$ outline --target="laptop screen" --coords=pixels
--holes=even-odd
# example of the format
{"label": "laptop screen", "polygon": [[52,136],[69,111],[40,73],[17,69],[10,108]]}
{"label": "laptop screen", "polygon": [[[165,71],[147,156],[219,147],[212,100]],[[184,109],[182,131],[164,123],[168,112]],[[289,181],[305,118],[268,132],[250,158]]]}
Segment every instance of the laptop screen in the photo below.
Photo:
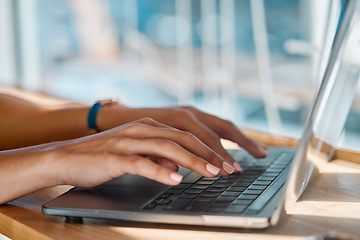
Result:
{"label": "laptop screen", "polygon": [[286,191],[286,201],[290,203],[294,202],[301,196],[312,176],[316,174],[322,162],[327,161],[331,158],[338,141],[344,128],[344,125],[351,107],[354,96],[357,88],[360,75],[360,1],[348,1],[344,15],[341,20],[340,28],[337,31],[321,86],[318,93],[309,117],[307,125],[299,145],[298,151],[293,162],[292,171],[290,171],[288,183]]}

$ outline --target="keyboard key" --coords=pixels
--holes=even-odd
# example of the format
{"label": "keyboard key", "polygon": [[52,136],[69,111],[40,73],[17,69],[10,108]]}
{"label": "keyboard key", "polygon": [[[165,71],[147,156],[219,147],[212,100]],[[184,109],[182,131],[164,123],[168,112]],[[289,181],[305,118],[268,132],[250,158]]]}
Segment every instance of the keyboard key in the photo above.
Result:
{"label": "keyboard key", "polygon": [[222,193],[221,192],[221,196],[229,196],[236,197],[240,195],[240,192],[225,191]]}
{"label": "keyboard key", "polygon": [[204,177],[200,180],[203,180],[208,181],[206,180],[214,181],[218,180],[220,177],[221,176],[217,176],[210,178]]}
{"label": "keyboard key", "polygon": [[150,203],[143,208],[143,209],[148,210],[154,209],[157,205],[157,204],[153,202],[151,203]]}
{"label": "keyboard key", "polygon": [[258,177],[259,176],[254,176],[252,177],[243,177],[237,180],[236,182],[239,182],[250,183],[257,179]]}
{"label": "keyboard key", "polygon": [[283,169],[278,170],[280,169],[268,169],[264,172],[265,174],[270,173],[274,173],[279,174],[282,170]]}
{"label": "keyboard key", "polygon": [[225,188],[223,187],[216,187],[212,186],[205,191],[207,192],[218,192],[219,193],[225,190]]}
{"label": "keyboard key", "polygon": [[205,190],[203,189],[196,189],[190,188],[183,193],[185,194],[199,194],[203,192]]}
{"label": "keyboard key", "polygon": [[232,183],[237,180],[237,178],[233,179],[229,178],[225,178],[225,179],[222,178],[218,180],[217,183]]}
{"label": "keyboard key", "polygon": [[178,189],[170,189],[165,192],[168,194],[175,195],[179,195],[184,192],[184,190]]}
{"label": "keyboard key", "polygon": [[267,170],[267,171],[280,172],[285,168],[283,167],[270,166]]}
{"label": "keyboard key", "polygon": [[225,212],[230,213],[237,213],[239,214],[243,212],[247,207],[247,205],[232,205],[228,207],[227,207],[225,211]]}
{"label": "keyboard key", "polygon": [[261,194],[262,190],[250,190],[248,189],[244,191],[243,194],[256,195],[257,195]]}
{"label": "keyboard key", "polygon": [[206,202],[210,202],[214,200],[217,196],[211,197],[203,196],[201,196],[197,198],[196,201]]}
{"label": "keyboard key", "polygon": [[205,185],[195,184],[191,186],[191,189],[203,189],[204,190],[208,188],[208,185]]}
{"label": "keyboard key", "polygon": [[191,172],[191,173],[185,176],[182,181],[182,184],[191,184],[197,181],[201,178],[203,177],[201,175],[194,172]]}
{"label": "keyboard key", "polygon": [[214,212],[218,213],[223,212],[223,209],[224,211],[226,207],[225,206],[221,207],[223,206],[213,206],[209,207],[205,210],[209,212]]}
{"label": "keyboard key", "polygon": [[177,189],[184,190],[190,187],[191,185],[192,184],[179,183],[181,184],[172,187],[172,189]]}
{"label": "keyboard key", "polygon": [[214,180],[203,180],[196,182],[196,184],[203,185],[210,185],[214,183],[216,181]]}
{"label": "keyboard key", "polygon": [[217,203],[219,201],[227,202],[231,202],[237,198],[233,196],[220,196],[216,198]]}
{"label": "keyboard key", "polygon": [[241,199],[237,199],[231,204],[236,205],[250,205],[253,201],[254,200]]}
{"label": "keyboard key", "polygon": [[278,173],[266,172],[264,173],[260,176],[267,177],[274,177],[278,176]]}
{"label": "keyboard key", "polygon": [[185,208],[186,211],[201,211],[205,208],[206,208],[208,204],[205,202],[200,202],[196,201],[192,203]]}
{"label": "keyboard key", "polygon": [[240,192],[244,191],[245,189],[245,187],[236,187],[232,186],[228,188],[227,191]]}
{"label": "keyboard key", "polygon": [[165,206],[164,210],[181,210],[183,208],[193,200],[191,199],[184,199],[178,198],[180,199],[177,199],[172,202],[166,207]]}
{"label": "keyboard key", "polygon": [[257,195],[248,195],[242,194],[236,199],[249,200],[253,200],[257,198]]}
{"label": "keyboard key", "polygon": [[252,183],[246,182],[237,182],[239,181],[235,182],[230,186],[233,187],[246,187],[250,185]]}
{"label": "keyboard key", "polygon": [[230,202],[224,202],[220,201],[216,201],[212,203],[211,206],[218,207],[226,207],[230,205],[232,203]]}
{"label": "keyboard key", "polygon": [[216,197],[221,193],[219,192],[206,192],[208,191],[204,192],[204,193],[200,195],[203,197]]}
{"label": "keyboard key", "polygon": [[231,183],[217,183],[217,182],[211,186],[214,187],[225,188],[231,185]]}
{"label": "keyboard key", "polygon": [[268,167],[266,166],[257,165],[250,168],[256,170],[262,170],[263,171]]}
{"label": "keyboard key", "polygon": [[173,200],[167,199],[157,199],[159,200],[155,200],[155,203],[159,205],[167,205]]}
{"label": "keyboard key", "polygon": [[168,198],[171,194],[167,193],[164,193],[157,198],[159,199],[164,199]]}
{"label": "keyboard key", "polygon": [[246,189],[251,190],[263,190],[268,187],[265,185],[251,185]]}
{"label": "keyboard key", "polygon": [[257,185],[261,185],[266,186],[270,184],[272,182],[270,181],[263,181],[257,180],[252,184]]}
{"label": "keyboard key", "polygon": [[262,170],[250,169],[246,172],[245,176],[259,176],[263,171]]}
{"label": "keyboard key", "polygon": [[275,179],[277,177],[273,176],[275,177],[264,176],[260,176],[257,180],[266,181],[271,181]]}
{"label": "keyboard key", "polygon": [[181,198],[186,199],[184,198],[188,199],[192,199],[196,198],[199,194],[197,194],[191,193],[193,194],[188,193],[184,193],[180,195],[179,198]]}
{"label": "keyboard key", "polygon": [[242,172],[236,172],[234,173],[233,173],[229,175],[225,176],[221,176],[220,179],[238,179],[242,174]]}

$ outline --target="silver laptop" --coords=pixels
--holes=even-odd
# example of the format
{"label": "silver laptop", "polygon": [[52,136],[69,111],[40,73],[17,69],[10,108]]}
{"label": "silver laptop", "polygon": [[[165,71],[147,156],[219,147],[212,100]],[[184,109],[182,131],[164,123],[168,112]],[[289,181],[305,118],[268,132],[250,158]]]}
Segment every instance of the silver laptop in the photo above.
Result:
{"label": "silver laptop", "polygon": [[70,220],[85,218],[101,218],[160,223],[228,227],[253,228],[264,228],[277,223],[286,204],[295,202],[301,195],[322,161],[328,161],[331,157],[334,149],[342,132],[357,87],[360,74],[360,1],[352,0],[348,2],[333,44],[326,71],[320,88],[312,108],[302,137],[297,149],[275,148],[269,148],[269,156],[262,159],[256,159],[241,149],[229,151],[244,169],[243,173],[237,173],[227,176],[219,176],[212,178],[206,178],[186,169],[180,169],[180,173],[184,175],[182,183],[177,186],[167,186],[151,180],[135,175],[125,175],[93,188],[74,188],[44,205],[42,210],[44,214],[63,216]]}

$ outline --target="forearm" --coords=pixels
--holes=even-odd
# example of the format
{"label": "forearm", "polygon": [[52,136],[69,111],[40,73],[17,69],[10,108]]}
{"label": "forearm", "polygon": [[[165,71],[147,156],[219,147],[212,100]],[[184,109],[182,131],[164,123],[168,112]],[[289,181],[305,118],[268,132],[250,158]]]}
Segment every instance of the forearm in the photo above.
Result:
{"label": "forearm", "polygon": [[49,151],[52,147],[53,143],[44,145],[15,150],[3,151],[0,152],[0,204],[2,204],[40,189],[56,185],[61,184],[59,173],[61,172],[59,168],[61,166],[55,166],[55,151]]}
{"label": "forearm", "polygon": [[87,126],[87,115],[89,110],[89,106],[78,104],[74,104],[63,106],[53,106],[41,105],[7,95],[0,95],[0,100],[1,104],[0,109],[1,113],[0,122],[0,130],[1,134],[0,143],[0,150],[17,148],[55,141],[70,139],[88,135],[90,132]]}

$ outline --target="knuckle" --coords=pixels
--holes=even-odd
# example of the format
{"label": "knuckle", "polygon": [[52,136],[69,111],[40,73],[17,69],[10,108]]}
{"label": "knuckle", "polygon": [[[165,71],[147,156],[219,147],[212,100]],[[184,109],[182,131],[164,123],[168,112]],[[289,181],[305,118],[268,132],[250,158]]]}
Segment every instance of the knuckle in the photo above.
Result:
{"label": "knuckle", "polygon": [[169,152],[173,151],[176,146],[175,147],[175,143],[169,140],[160,140],[156,143],[158,144],[160,149],[165,152]]}
{"label": "knuckle", "polygon": [[197,140],[197,138],[191,133],[186,131],[183,131],[179,132],[180,136],[179,137],[186,142],[192,142]]}
{"label": "knuckle", "polygon": [[142,118],[136,121],[137,123],[150,124],[156,122],[155,120],[149,117],[144,117],[146,118]]}
{"label": "knuckle", "polygon": [[128,125],[124,130],[130,134],[138,134],[142,132],[147,128],[144,124],[137,122],[134,123],[129,125]]}
{"label": "knuckle", "polygon": [[129,138],[125,137],[114,137],[109,139],[108,139],[106,143],[110,146],[110,150],[112,148],[117,148],[123,144],[125,144],[123,143],[129,140]]}
{"label": "knuckle", "polygon": [[226,120],[225,119],[223,124],[227,127],[230,128],[237,128],[232,121]]}
{"label": "knuckle", "polygon": [[179,108],[176,112],[177,117],[178,117],[183,120],[184,119],[190,118],[191,116],[191,112],[188,110],[183,108]]}

